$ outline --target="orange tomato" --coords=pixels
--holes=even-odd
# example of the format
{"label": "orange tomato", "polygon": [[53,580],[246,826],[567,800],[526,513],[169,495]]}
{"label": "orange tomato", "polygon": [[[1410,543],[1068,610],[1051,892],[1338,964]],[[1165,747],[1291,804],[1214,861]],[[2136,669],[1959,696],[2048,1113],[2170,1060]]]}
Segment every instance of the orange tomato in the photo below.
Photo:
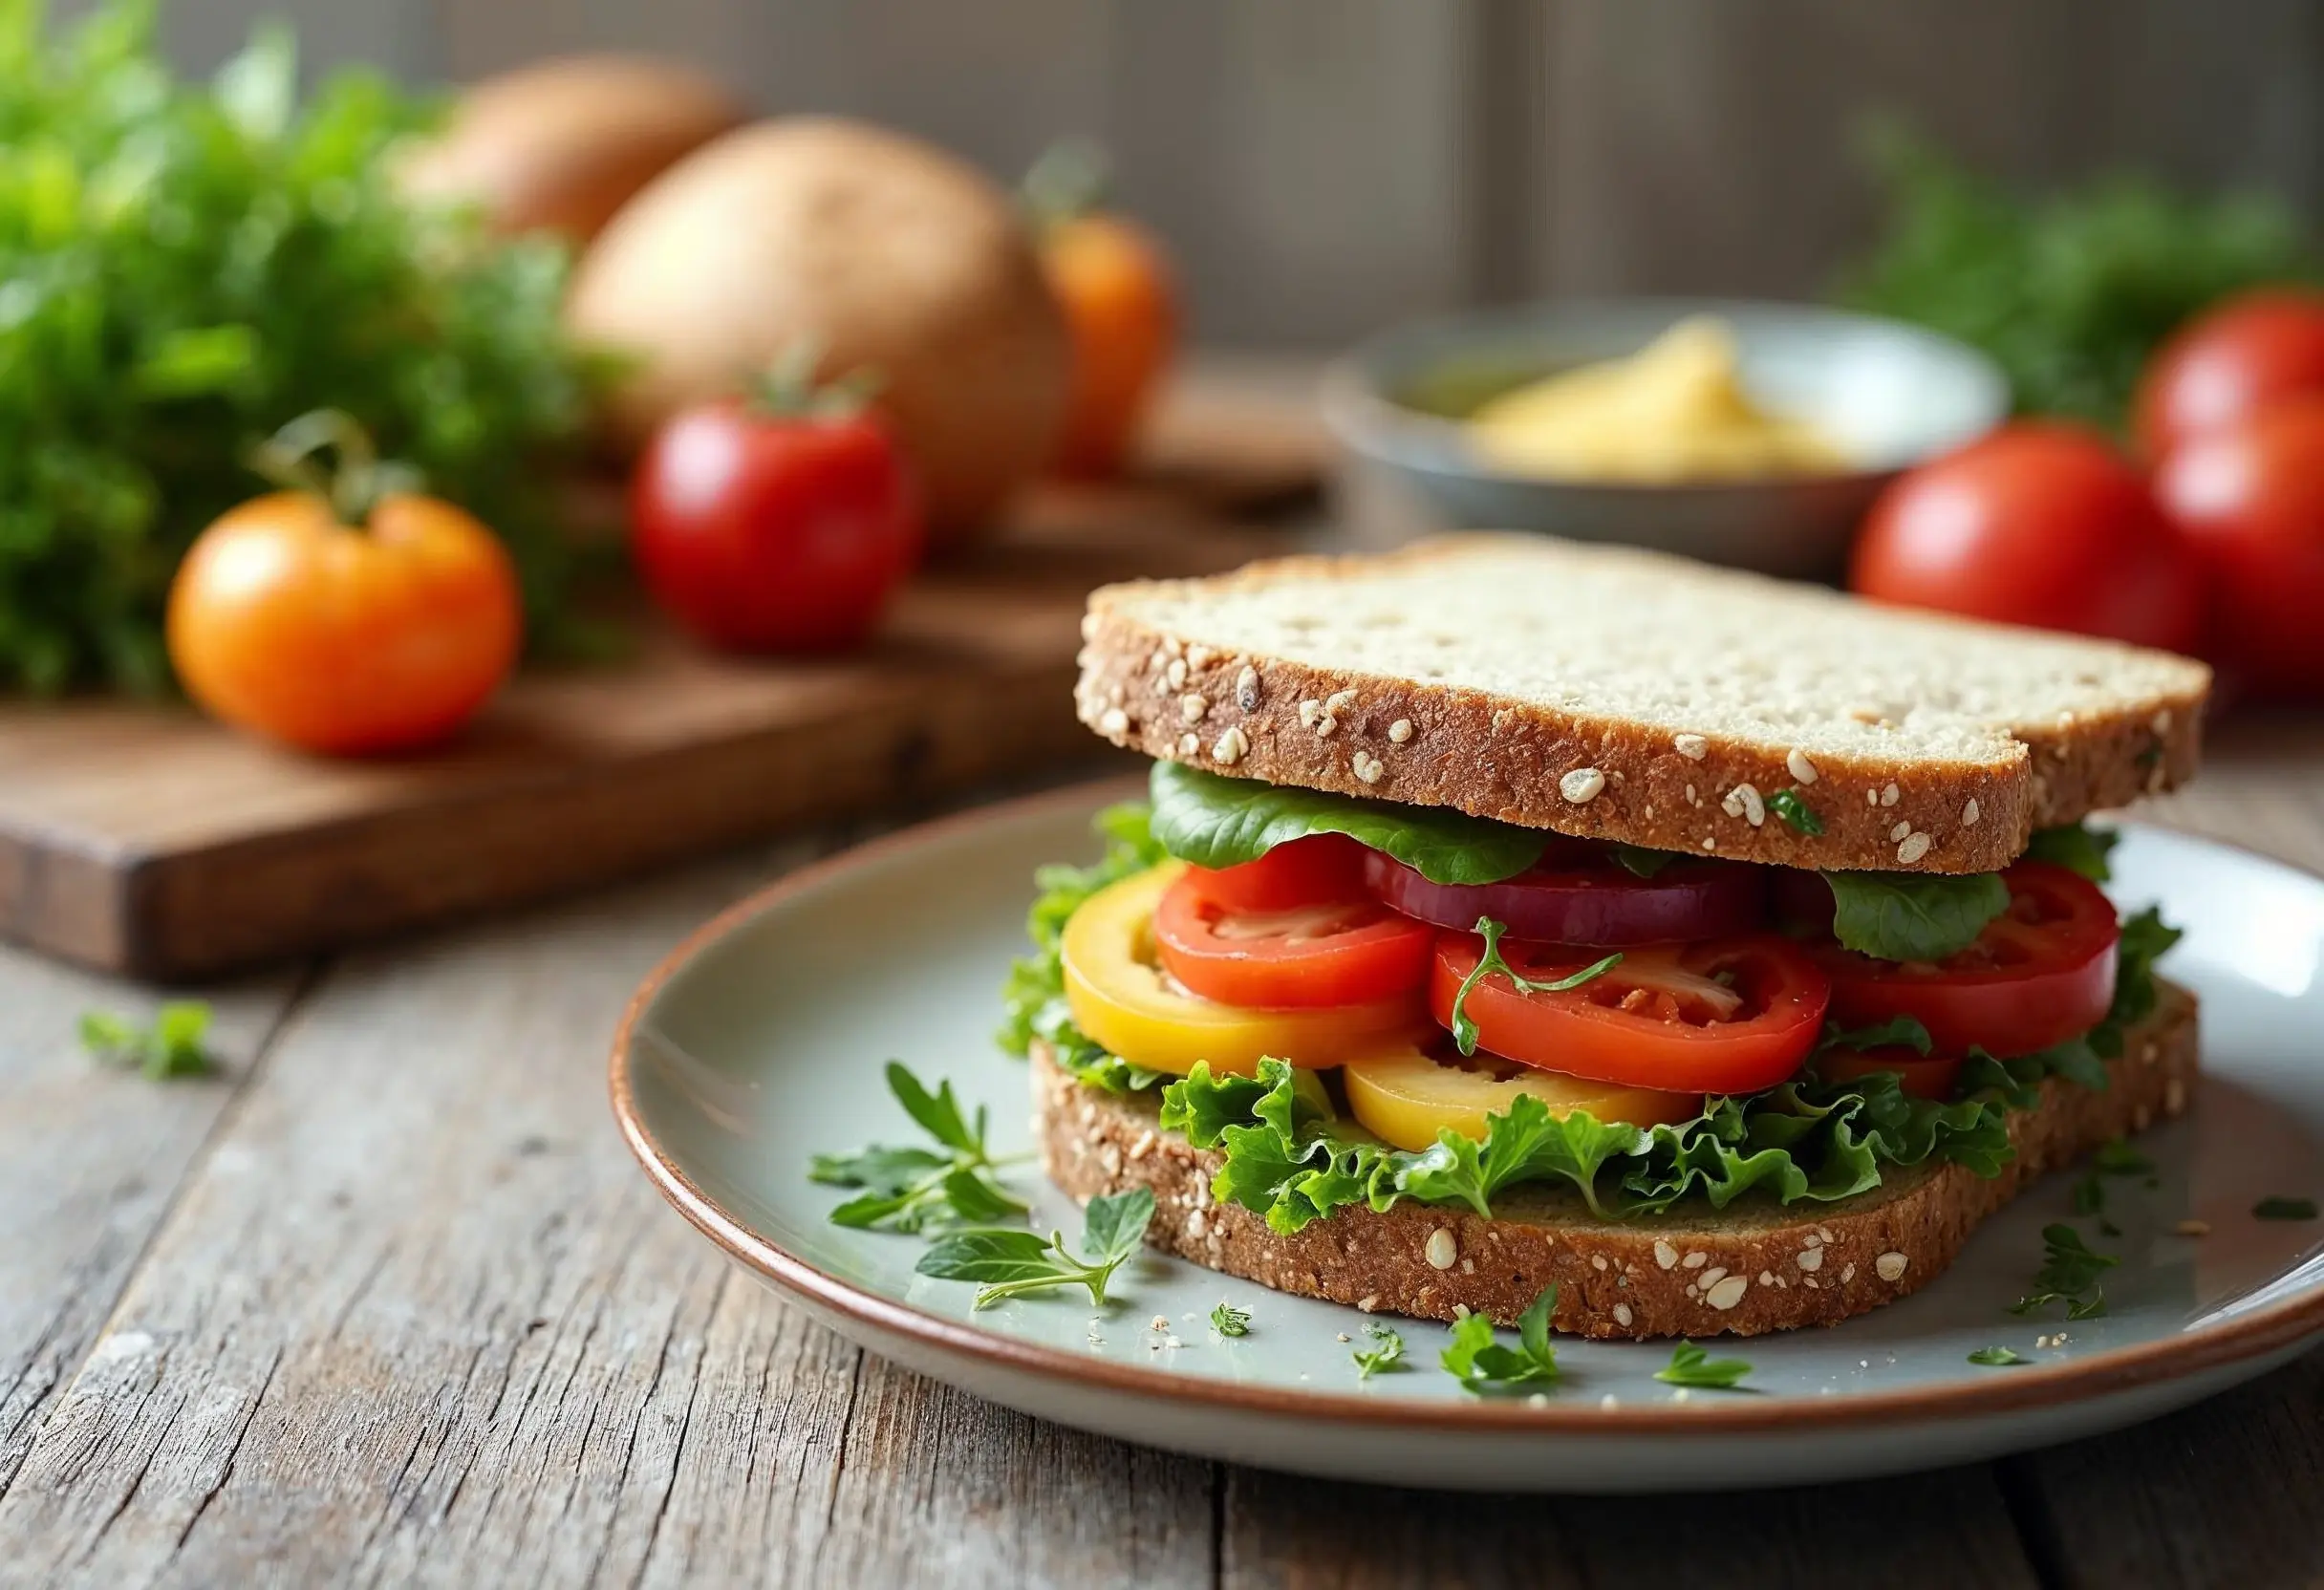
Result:
{"label": "orange tomato", "polygon": [[1052,221],[1043,233],[1044,257],[1049,281],[1065,311],[1071,334],[1073,372],[1067,416],[1053,465],[1058,474],[1098,479],[1118,472],[1151,398],[1175,349],[1179,313],[1171,269],[1162,246],[1141,226],[1120,216],[1093,212]]}
{"label": "orange tomato", "polygon": [[514,568],[498,539],[472,515],[441,500],[405,492],[381,495],[356,525],[348,523],[320,491],[284,491],[254,499],[223,515],[200,536],[178,571],[169,596],[166,634],[169,655],[184,689],[204,710],[232,724],[316,753],[362,754],[416,747],[441,740],[463,724],[496,689],[516,660],[523,623]]}

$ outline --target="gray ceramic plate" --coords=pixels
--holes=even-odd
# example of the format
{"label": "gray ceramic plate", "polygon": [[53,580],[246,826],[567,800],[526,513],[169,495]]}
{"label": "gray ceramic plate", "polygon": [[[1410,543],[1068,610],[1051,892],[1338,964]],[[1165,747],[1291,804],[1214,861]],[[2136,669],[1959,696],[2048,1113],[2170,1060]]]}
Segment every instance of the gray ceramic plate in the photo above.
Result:
{"label": "gray ceramic plate", "polygon": [[[1714,299],[1561,300],[1418,323],[1382,334],[1334,365],[1323,381],[1323,410],[1332,430],[1355,455],[1404,482],[1453,526],[1539,530],[1575,539],[1624,542],[1772,573],[1818,576],[1836,572],[1865,507],[1896,470],[1971,440],[2003,418],[2010,407],[2006,379],[1984,354],[1923,328],[1811,306]],[[1735,328],[1743,384],[1775,412],[1810,420],[1841,443],[1860,467],[1826,476],[1668,485],[1548,480],[1499,467],[1474,453],[1458,419],[1493,395],[1550,372],[1634,354],[1677,320],[1692,314],[1716,314]]]}
{"label": "gray ceramic plate", "polygon": [[[1651,1379],[1668,1346],[1563,1343],[1564,1385],[1540,1403],[1477,1401],[1436,1367],[1442,1326],[1401,1321],[1412,1368],[1360,1384],[1342,1332],[1360,1337],[1366,1317],[1150,1255],[1124,1271],[1109,1309],[1063,1293],[972,1314],[970,1285],[915,1277],[919,1239],[834,1228],[825,1215],[845,1194],[804,1179],[810,1153],[914,1137],[879,1078],[890,1056],[994,1107],[996,1137],[1015,1149],[1027,1141],[1024,1068],[992,1047],[1000,978],[1020,948],[1032,868],[1092,853],[1088,815],[1126,790],[1116,784],[999,806],[904,834],[788,878],[705,927],[646,982],[616,1039],[611,1084],[620,1128],[649,1174],[682,1214],[738,1262],[850,1338],[913,1368],[1033,1414],[1154,1446],[1314,1473],[1443,1488],[1630,1491],[1794,1483],[1925,1468],[2071,1438],[2145,1419],[2267,1370],[2324,1333],[2324,1223],[2254,1220],[2260,1197],[2324,1194],[2324,883],[2251,854],[2160,830],[2134,827],[2118,853],[2119,899],[2163,898],[2189,934],[2167,966],[2204,998],[2207,1084],[2191,1116],[2139,1139],[2161,1167],[2157,1187],[2115,1179],[2109,1211],[2123,1228],[2105,1317],[2067,1325],[2008,1315],[2039,1261],[2041,1225],[2066,1215],[2069,1178],[2053,1175],[1979,1231],[1955,1268],[1918,1295],[1840,1326],[1741,1343],[1757,1394],[1677,1393]],[[1078,1214],[1027,1171],[1039,1223],[1078,1229]],[[1252,1310],[1251,1334],[1226,1342],[1204,1322],[1221,1299]],[[2020,1368],[1977,1367],[1969,1352],[2007,1344],[2034,1362]],[[2188,1217],[2209,1221],[2207,1237],[2172,1234]]]}

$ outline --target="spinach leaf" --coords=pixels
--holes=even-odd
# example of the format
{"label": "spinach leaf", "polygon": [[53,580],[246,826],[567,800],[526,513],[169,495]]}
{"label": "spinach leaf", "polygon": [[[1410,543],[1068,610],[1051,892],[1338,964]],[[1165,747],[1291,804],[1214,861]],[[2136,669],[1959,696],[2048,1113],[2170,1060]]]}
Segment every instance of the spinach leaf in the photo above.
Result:
{"label": "spinach leaf", "polygon": [[1961,951],[2008,908],[2010,892],[1998,874],[1949,875],[1858,871],[1822,872],[1837,900],[1832,931],[1843,946],[1866,955],[1896,961],[1938,961]]}
{"label": "spinach leaf", "polygon": [[2110,854],[2120,841],[2120,834],[2112,830],[2093,828],[2084,822],[2034,830],[2025,851],[2026,857],[2065,867],[2094,883],[2103,884],[2111,880]]}
{"label": "spinach leaf", "polygon": [[1151,833],[1169,854],[1212,869],[1249,863],[1280,844],[1319,833],[1342,833],[1411,867],[1430,881],[1441,884],[1486,884],[1515,876],[1539,861],[1547,842],[1545,833],[1474,817],[1449,808],[1405,806],[1224,777],[1171,762],[1159,762],[1151,775]]}

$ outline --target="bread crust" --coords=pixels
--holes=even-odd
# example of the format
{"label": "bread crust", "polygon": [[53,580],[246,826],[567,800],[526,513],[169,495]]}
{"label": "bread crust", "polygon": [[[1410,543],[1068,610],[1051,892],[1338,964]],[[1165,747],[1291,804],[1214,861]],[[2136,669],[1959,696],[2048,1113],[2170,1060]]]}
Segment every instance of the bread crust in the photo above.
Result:
{"label": "bread crust", "polygon": [[[1699,755],[1683,754],[1668,729],[1465,688],[1316,667],[1280,657],[1217,650],[1152,627],[1125,611],[1151,581],[1094,591],[1085,620],[1076,704],[1081,720],[1113,743],[1231,776],[1415,805],[1441,806],[1513,824],[1657,849],[1805,868],[1968,873],[1997,870],[2021,856],[2034,828],[2067,823],[2185,783],[2198,765],[2208,674],[2190,662],[2186,688],[2059,723],[2016,726],[2009,751],[1990,763],[1817,756],[1814,781],[1801,788],[1823,832],[1801,834],[1764,806],[1764,796],[1801,784],[1787,750],[1711,733],[1686,737]],[[1298,557],[1255,564],[1221,580],[1238,584],[1374,573],[1379,558]],[[1466,538],[1449,537],[1388,556],[1411,561],[1453,554]],[[1592,769],[1602,778],[1582,800],[1572,799],[1563,781]],[[1729,799],[1747,784],[1758,799]]]}
{"label": "bread crust", "polygon": [[2163,981],[2156,1013],[2131,1034],[2102,1093],[2052,1077],[2035,1107],[2009,1117],[2015,1160],[1990,1181],[1953,1164],[1890,1172],[1882,1188],[1839,1203],[1789,1206],[1747,1199],[1721,1213],[1701,1206],[1617,1222],[1594,1217],[1579,1197],[1545,1188],[1517,1189],[1491,1220],[1465,1210],[1401,1202],[1384,1214],[1351,1207],[1285,1236],[1249,1211],[1212,1200],[1208,1183],[1221,1157],[1159,1128],[1153,1094],[1118,1096],[1085,1087],[1051,1064],[1037,1044],[1031,1069],[1038,1132],[1046,1173],[1077,1200],[1148,1186],[1157,1197],[1149,1243],[1180,1257],[1285,1292],[1410,1317],[1451,1321],[1462,1307],[1509,1325],[1550,1283],[1559,1286],[1556,1329],[1600,1339],[1752,1334],[1840,1321],[1914,1292],[1947,1269],[1975,1227],[2045,1171],[2188,1107],[2198,1076],[2198,1015],[2193,995]]}

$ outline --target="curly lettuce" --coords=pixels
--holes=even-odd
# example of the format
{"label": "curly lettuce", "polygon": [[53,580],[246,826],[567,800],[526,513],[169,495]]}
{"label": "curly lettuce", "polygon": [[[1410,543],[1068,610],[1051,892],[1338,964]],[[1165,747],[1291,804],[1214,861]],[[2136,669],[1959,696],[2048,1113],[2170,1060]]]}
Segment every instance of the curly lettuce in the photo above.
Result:
{"label": "curly lettuce", "polygon": [[1091,827],[1106,842],[1100,861],[1086,867],[1056,865],[1041,868],[1034,876],[1040,892],[1028,914],[1027,929],[1035,952],[1013,962],[1003,988],[1004,1020],[996,1039],[1005,1051],[1022,1058],[1037,1039],[1049,1044],[1052,1062],[1083,1084],[1117,1094],[1149,1088],[1167,1079],[1162,1074],[1139,1067],[1108,1052],[1075,1026],[1065,997],[1060,944],[1066,920],[1092,895],[1111,884],[1159,864],[1168,857],[1151,834],[1148,806],[1132,801],[1109,807],[1097,814]]}

